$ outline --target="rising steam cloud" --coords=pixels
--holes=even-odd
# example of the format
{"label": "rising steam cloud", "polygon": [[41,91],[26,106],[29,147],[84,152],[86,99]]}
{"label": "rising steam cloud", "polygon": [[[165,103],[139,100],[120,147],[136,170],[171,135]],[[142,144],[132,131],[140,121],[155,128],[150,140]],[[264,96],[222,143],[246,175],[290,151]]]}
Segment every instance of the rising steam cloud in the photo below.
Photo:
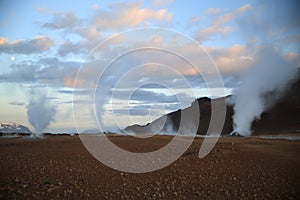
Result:
{"label": "rising steam cloud", "polygon": [[46,95],[38,93],[35,91],[31,91],[30,94],[31,98],[27,106],[26,105],[27,110],[27,114],[29,123],[34,127],[34,135],[41,136],[42,136],[43,131],[48,127],[50,123],[54,121],[56,112],[56,108],[48,103],[47,100]]}
{"label": "rising steam cloud", "polygon": [[273,106],[276,102],[284,93],[287,88],[293,81],[296,77],[297,73],[297,67],[282,57],[279,53],[272,49],[268,48],[264,48],[258,52],[257,60],[241,77],[241,83],[236,92],[236,98],[234,108],[234,114],[233,118],[234,128],[234,132],[244,136],[248,136],[251,135],[251,127],[253,120],[258,119],[263,112]]}

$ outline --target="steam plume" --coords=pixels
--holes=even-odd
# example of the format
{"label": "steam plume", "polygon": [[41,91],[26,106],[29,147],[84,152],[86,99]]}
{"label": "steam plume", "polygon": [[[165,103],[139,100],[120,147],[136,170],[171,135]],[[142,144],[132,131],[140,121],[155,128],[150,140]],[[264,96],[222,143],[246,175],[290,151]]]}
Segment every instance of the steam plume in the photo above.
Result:
{"label": "steam plume", "polygon": [[234,126],[234,132],[244,136],[248,136],[251,135],[251,126],[254,119],[259,119],[262,112],[274,105],[279,98],[283,95],[285,90],[297,75],[297,68],[282,57],[279,53],[272,49],[268,48],[263,48],[258,53],[258,58],[252,67],[249,68],[241,77],[241,83],[236,92],[236,101],[234,107],[234,114],[233,118]]}
{"label": "steam plume", "polygon": [[56,112],[56,108],[50,105],[47,101],[47,99],[45,95],[37,94],[37,92],[33,91],[32,90],[30,94],[31,98],[26,108],[27,108],[28,121],[34,128],[34,135],[32,136],[40,136],[44,135],[42,133],[49,125],[54,120]]}

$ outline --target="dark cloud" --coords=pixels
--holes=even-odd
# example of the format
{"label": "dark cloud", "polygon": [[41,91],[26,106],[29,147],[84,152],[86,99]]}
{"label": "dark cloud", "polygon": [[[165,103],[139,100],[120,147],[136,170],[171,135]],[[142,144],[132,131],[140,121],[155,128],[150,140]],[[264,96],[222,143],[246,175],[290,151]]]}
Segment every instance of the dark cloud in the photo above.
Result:
{"label": "dark cloud", "polygon": [[50,83],[54,85],[60,85],[64,84],[65,77],[70,76],[75,76],[77,70],[81,63],[69,61],[62,61],[56,58],[50,57],[47,58],[42,58],[36,61],[30,60],[26,60],[10,65],[10,71],[5,73],[0,74],[0,82],[5,82],[28,83],[32,82],[36,83],[38,82],[43,83]]}
{"label": "dark cloud", "polygon": [[136,100],[146,102],[154,102],[169,103],[176,102],[178,101],[176,96],[175,95],[171,95],[169,96],[162,93],[158,93],[150,91],[142,90],[136,90],[131,97],[132,100]]}
{"label": "dark cloud", "polygon": [[77,43],[74,43],[70,41],[67,41],[65,42],[59,46],[57,53],[62,57],[64,57],[71,53],[76,54],[83,53],[86,48],[83,48],[85,47]]}
{"label": "dark cloud", "polygon": [[[8,72],[0,74],[0,81],[3,82],[14,82],[19,83],[30,82],[34,82],[37,80],[36,75],[36,74],[38,67],[36,64],[24,61],[23,61],[18,64],[14,64],[10,66],[12,70]],[[21,65],[23,67],[18,67]]]}
{"label": "dark cloud", "polygon": [[127,100],[134,100],[146,103],[149,102],[171,103],[176,102],[178,101],[176,95],[168,95],[161,93],[154,92],[141,89],[137,89],[139,90],[135,90],[133,94],[130,96],[128,95],[130,95],[132,91],[128,90],[127,92],[126,90],[116,91],[114,92],[113,97],[116,98],[126,100],[128,96],[129,97],[131,98]]}
{"label": "dark cloud", "polygon": [[83,38],[81,41],[77,42],[74,42],[67,40],[63,43],[58,46],[58,48],[57,52],[59,56],[64,57],[70,54],[77,55],[77,56],[81,54],[81,56],[86,56],[89,52],[92,49],[104,38],[100,37],[96,39]]}
{"label": "dark cloud", "polygon": [[8,103],[10,104],[8,105],[22,106],[26,105],[25,104],[24,102],[19,102],[13,101]]}
{"label": "dark cloud", "polygon": [[63,89],[59,89],[61,90],[57,90],[56,92],[64,94],[73,94],[74,92],[79,95],[86,95],[91,94],[92,91],[93,93],[93,90],[83,89],[78,89],[74,91],[75,90]]}
{"label": "dark cloud", "polygon": [[154,103],[139,103],[133,104],[135,103],[130,103],[130,104],[129,108],[131,109],[146,110],[155,109],[159,109],[163,108],[169,110],[173,110],[177,108],[178,109],[179,104],[178,102],[172,103],[158,103],[152,102]]}
{"label": "dark cloud", "polygon": [[160,116],[160,115],[168,113],[168,112],[176,110],[180,108],[180,104],[178,103],[157,103],[153,102],[151,103],[147,103],[141,102],[143,103],[130,103],[130,106],[127,107],[125,106],[124,105],[122,109],[117,109],[109,110],[109,114],[123,115],[140,116],[148,116],[146,115],[155,116]]}

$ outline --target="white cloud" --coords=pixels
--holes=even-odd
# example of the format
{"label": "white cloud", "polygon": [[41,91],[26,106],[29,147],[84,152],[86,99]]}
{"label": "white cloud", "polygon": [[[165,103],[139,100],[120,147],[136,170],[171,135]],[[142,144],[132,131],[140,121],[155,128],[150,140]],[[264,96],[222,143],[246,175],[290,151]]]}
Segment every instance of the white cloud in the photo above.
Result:
{"label": "white cloud", "polygon": [[94,4],[90,7],[94,10],[99,10],[99,6],[100,7],[98,4]]}
{"label": "white cloud", "polygon": [[103,38],[103,37],[100,31],[96,26],[92,25],[84,28],[78,28],[77,27],[76,32],[80,35],[85,39],[90,40],[98,40]]}
{"label": "white cloud", "polygon": [[221,9],[219,8],[208,8],[207,11],[206,9],[204,13],[209,15],[213,15],[217,14],[221,12]]}
{"label": "white cloud", "polygon": [[165,6],[172,3],[174,1],[172,0],[153,0],[152,5],[156,7],[160,7]]}

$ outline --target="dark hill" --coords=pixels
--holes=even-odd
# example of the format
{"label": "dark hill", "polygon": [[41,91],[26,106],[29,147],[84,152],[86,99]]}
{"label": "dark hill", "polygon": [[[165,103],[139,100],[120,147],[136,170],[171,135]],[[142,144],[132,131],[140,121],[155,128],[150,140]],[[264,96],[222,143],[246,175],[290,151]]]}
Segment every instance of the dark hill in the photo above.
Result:
{"label": "dark hill", "polygon": [[[263,134],[286,133],[295,133],[300,131],[300,79],[298,79],[278,102],[268,110],[264,112],[259,120],[255,120],[252,125],[253,134]],[[212,100],[212,99],[206,97],[195,100],[190,107],[180,110],[175,111],[163,116],[144,126],[136,125],[128,126],[124,131],[138,133],[146,133],[159,132],[169,134],[173,132],[177,132],[181,119],[181,115],[188,116],[186,122],[181,122],[186,125],[185,132],[179,132],[183,134],[188,134],[189,128],[198,123],[193,120],[199,116],[199,113],[195,113],[196,107],[196,103],[198,103],[200,111],[200,120],[197,132],[198,135],[206,135],[211,117],[211,101],[229,101],[232,96],[231,96],[221,98]],[[233,106],[227,103],[226,110],[226,116],[224,126],[222,131],[222,135],[230,134],[233,130],[232,122]]]}

